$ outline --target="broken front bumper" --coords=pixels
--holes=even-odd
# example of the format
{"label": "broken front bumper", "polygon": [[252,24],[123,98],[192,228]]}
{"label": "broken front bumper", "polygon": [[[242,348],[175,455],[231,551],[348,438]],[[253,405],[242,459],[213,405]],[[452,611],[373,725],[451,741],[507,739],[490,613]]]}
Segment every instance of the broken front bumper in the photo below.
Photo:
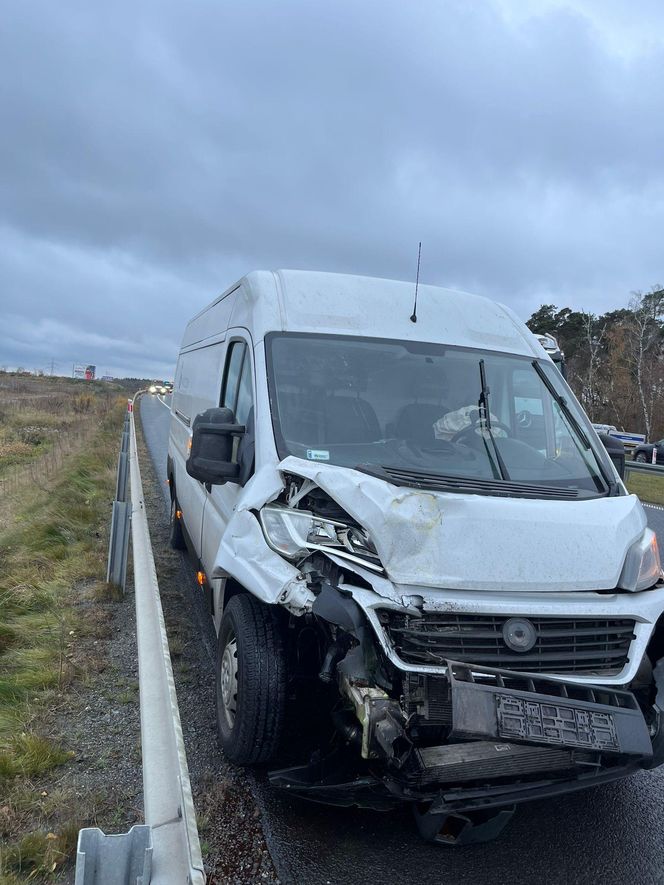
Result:
{"label": "broken front bumper", "polygon": [[488,669],[447,661],[447,670],[452,706],[452,728],[450,739],[472,740],[485,738],[507,740],[525,744],[553,746],[604,753],[643,757],[652,756],[652,746],[648,729],[639,705],[631,692],[600,686],[582,685],[506,671]]}
{"label": "broken front bumper", "polygon": [[[436,686],[438,713],[448,722],[445,741],[436,745],[418,745],[414,716],[409,717],[398,732],[391,728],[388,732],[398,743],[398,752],[386,747],[385,716],[368,717],[366,727],[377,731],[364,736],[363,744],[383,750],[358,765],[351,753],[338,751],[327,757],[318,756],[311,764],[271,773],[271,782],[301,796],[333,804],[352,805],[382,809],[403,802],[430,802],[431,813],[446,814],[512,805],[540,797],[568,792],[623,777],[650,761],[653,751],[648,726],[634,696],[630,692],[484,668],[448,661],[445,676],[434,677],[445,684]],[[410,743],[410,752],[403,753],[405,739]]]}

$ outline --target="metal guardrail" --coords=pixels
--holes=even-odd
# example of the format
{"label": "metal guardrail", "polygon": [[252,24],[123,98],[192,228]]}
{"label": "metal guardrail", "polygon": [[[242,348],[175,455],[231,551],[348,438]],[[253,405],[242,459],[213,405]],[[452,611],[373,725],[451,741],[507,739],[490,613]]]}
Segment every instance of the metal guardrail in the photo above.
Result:
{"label": "metal guardrail", "polygon": [[625,478],[628,478],[629,472],[646,473],[664,475],[664,465],[660,465],[633,461],[625,461]]}
{"label": "metal guardrail", "polygon": [[[204,885],[205,877],[173,675],[144,501],[136,444],[133,404],[144,391],[139,391],[130,403],[126,432],[131,496],[131,521],[139,674],[139,684],[145,825],[134,826],[127,834],[107,835],[97,828],[86,828],[79,832],[75,885]],[[118,469],[120,475],[122,451]]]}

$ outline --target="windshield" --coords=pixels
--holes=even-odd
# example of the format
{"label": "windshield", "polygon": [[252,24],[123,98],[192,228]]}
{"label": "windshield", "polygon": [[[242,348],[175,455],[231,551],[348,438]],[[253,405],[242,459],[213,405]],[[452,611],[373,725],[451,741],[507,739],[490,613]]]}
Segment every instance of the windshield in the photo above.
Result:
{"label": "windshield", "polygon": [[[501,353],[425,343],[340,336],[274,332],[266,337],[268,376],[273,421],[279,454],[365,470],[405,484],[520,495],[527,485],[531,497],[588,497],[606,494],[613,477],[590,446],[591,427],[562,378],[551,362]],[[435,478],[446,478],[448,486],[435,485]]]}

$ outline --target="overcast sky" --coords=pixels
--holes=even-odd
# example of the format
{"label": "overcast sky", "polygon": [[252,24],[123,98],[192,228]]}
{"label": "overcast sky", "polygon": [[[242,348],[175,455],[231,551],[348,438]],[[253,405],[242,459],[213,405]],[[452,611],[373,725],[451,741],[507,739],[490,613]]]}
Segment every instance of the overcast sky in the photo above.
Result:
{"label": "overcast sky", "polygon": [[70,371],[72,362],[95,363],[100,373],[171,378],[185,321],[237,278],[253,268],[296,267],[412,279],[419,240],[423,241],[422,281],[478,292],[508,303],[525,319],[544,301],[599,313],[626,303],[630,292],[664,282],[664,4],[659,0],[317,0],[210,0],[101,3],[5,0],[0,34],[0,365]]}

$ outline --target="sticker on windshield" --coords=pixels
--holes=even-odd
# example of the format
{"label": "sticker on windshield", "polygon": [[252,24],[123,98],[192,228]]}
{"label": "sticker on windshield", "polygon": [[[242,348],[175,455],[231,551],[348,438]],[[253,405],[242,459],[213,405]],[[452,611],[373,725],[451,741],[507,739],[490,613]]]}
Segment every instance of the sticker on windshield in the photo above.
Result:
{"label": "sticker on windshield", "polygon": [[320,450],[308,449],[306,453],[307,459],[311,460],[320,461],[329,461],[329,451],[325,450]]}

